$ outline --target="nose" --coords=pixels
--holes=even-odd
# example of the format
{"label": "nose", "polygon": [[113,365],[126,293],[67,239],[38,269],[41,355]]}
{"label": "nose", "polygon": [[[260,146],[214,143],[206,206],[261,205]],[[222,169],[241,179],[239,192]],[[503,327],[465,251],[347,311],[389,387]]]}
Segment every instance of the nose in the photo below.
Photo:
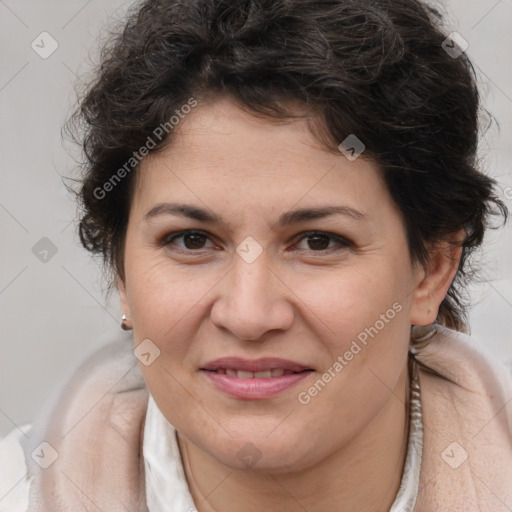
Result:
{"label": "nose", "polygon": [[254,341],[262,339],[267,332],[277,330],[288,330],[294,322],[294,312],[292,304],[289,299],[293,293],[283,282],[265,258],[261,257],[252,263],[248,263],[235,254],[233,265],[227,276],[219,284],[219,296],[212,307],[210,314],[211,320],[216,327],[229,331],[236,339]]}

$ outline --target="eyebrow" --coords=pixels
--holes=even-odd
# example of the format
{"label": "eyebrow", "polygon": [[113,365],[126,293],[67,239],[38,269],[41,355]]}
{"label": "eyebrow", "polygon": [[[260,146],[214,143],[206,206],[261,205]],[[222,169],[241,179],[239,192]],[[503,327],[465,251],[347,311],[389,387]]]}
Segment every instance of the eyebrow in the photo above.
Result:
{"label": "eyebrow", "polygon": [[[313,208],[304,208],[290,211],[282,214],[278,219],[277,226],[282,227],[293,225],[301,222],[319,219],[334,215],[342,215],[350,217],[356,220],[367,220],[368,216],[362,212],[347,206],[325,206]],[[167,215],[180,216],[207,223],[227,226],[226,222],[220,216],[209,211],[190,204],[172,203],[159,203],[149,210],[144,216],[144,220],[148,221],[158,216]]]}

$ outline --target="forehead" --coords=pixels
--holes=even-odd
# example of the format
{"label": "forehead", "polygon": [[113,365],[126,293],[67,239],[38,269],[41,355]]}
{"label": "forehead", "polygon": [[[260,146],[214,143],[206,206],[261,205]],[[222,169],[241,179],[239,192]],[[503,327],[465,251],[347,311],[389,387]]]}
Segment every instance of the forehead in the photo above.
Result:
{"label": "forehead", "polygon": [[155,203],[183,199],[234,206],[242,209],[256,204],[273,209],[296,203],[341,202],[347,207],[369,208],[390,200],[380,168],[372,159],[362,158],[350,162],[341,152],[335,153],[324,148],[310,130],[306,118],[283,122],[256,117],[243,110],[231,100],[224,98],[212,103],[201,104],[183,118],[173,132],[171,142],[160,151],[147,156],[137,170],[137,181],[133,207],[146,210]]}

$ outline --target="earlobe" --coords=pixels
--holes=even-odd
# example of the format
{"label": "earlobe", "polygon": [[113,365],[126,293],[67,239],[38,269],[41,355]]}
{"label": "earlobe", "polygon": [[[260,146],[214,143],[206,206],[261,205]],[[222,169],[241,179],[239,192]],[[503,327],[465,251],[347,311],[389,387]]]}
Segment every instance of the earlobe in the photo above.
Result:
{"label": "earlobe", "polygon": [[434,323],[438,315],[439,307],[441,303],[444,299],[457,273],[462,253],[462,241],[464,236],[464,232],[460,231],[453,238],[438,243],[429,250],[429,260],[422,272],[418,272],[419,277],[417,285],[413,293],[413,298],[411,310],[411,319],[410,321],[412,325],[424,326]]}

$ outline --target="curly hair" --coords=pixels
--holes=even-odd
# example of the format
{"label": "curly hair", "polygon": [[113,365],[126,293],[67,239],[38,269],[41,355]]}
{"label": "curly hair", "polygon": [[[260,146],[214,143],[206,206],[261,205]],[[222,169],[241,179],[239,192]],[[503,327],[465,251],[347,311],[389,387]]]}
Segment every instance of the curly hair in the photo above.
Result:
{"label": "curly hair", "polygon": [[[353,133],[367,146],[363,157],[373,158],[381,167],[388,189],[403,215],[411,258],[425,266],[431,246],[463,229],[465,233],[458,273],[440,307],[437,322],[458,330],[466,330],[467,312],[465,289],[474,266],[470,256],[482,243],[486,229],[492,227],[491,216],[507,218],[507,209],[496,193],[496,182],[478,169],[477,150],[482,109],[473,66],[465,54],[454,56],[445,51],[442,17],[437,10],[417,0],[149,0],[133,5],[121,29],[113,33],[102,48],[100,63],[91,82],[69,121],[70,134],[82,145],[85,156],[80,190],[76,192],[80,209],[79,236],[84,248],[101,256],[113,290],[115,278],[125,279],[123,263],[125,236],[137,165],[105,195],[97,193],[152,135],[192,97],[203,103],[226,94],[248,112],[269,119],[283,120],[301,117],[320,120],[309,127],[326,150],[339,153],[339,143]],[[172,141],[172,129],[154,146],[155,153]]]}

